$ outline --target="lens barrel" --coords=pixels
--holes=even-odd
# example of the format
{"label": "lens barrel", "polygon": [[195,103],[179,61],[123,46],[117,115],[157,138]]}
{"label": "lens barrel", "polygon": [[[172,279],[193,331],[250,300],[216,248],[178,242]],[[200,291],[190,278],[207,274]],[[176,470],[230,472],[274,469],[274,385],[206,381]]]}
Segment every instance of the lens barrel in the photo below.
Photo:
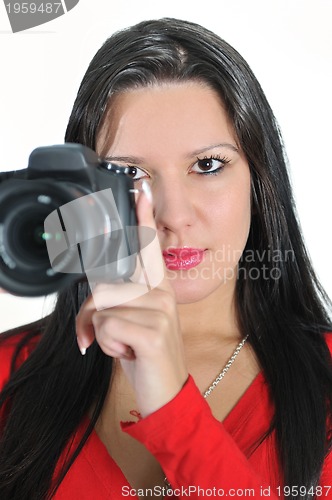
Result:
{"label": "lens barrel", "polygon": [[53,293],[63,287],[75,277],[71,275],[55,272],[50,263],[46,242],[50,239],[62,239],[66,236],[62,230],[54,234],[46,233],[44,229],[44,221],[49,214],[63,205],[86,193],[78,191],[77,187],[68,185],[68,183],[57,183],[52,180],[37,180],[32,183],[26,180],[14,179],[1,184],[0,197],[0,286],[14,294],[25,296],[39,296]]}

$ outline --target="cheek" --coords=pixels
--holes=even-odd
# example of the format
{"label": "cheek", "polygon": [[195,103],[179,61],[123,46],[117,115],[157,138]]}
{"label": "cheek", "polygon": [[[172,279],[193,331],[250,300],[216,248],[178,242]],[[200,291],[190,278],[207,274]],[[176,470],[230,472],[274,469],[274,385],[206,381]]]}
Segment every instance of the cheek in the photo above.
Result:
{"label": "cheek", "polygon": [[246,245],[249,233],[251,217],[250,214],[250,198],[241,199],[228,195],[224,200],[219,210],[215,220],[212,252],[209,255],[209,268],[212,281],[233,282],[237,275],[236,270]]}
{"label": "cheek", "polygon": [[210,197],[207,206],[207,210],[211,223],[211,230],[213,230],[218,248],[222,248],[227,247],[235,250],[237,254],[244,249],[248,237],[251,220],[251,206],[250,181],[244,182],[235,189],[230,189],[214,197]]}

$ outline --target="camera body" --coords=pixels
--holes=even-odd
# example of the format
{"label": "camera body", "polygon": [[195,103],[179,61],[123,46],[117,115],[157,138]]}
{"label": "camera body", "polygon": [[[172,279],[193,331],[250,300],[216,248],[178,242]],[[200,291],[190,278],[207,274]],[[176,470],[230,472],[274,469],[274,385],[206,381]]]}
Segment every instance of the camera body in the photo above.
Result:
{"label": "camera body", "polygon": [[126,168],[102,160],[88,147],[78,144],[66,144],[38,148],[31,152],[27,169],[0,174],[0,286],[15,295],[28,296],[39,296],[53,293],[86,275],[89,282],[106,282],[129,278],[134,272],[139,249],[133,180],[130,176],[130,167]]}

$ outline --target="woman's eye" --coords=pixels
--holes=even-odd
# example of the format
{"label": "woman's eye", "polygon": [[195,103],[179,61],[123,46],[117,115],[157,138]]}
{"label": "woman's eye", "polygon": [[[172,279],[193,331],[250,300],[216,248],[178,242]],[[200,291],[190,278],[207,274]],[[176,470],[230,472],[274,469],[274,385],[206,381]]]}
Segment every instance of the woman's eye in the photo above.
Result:
{"label": "woman's eye", "polygon": [[219,157],[208,157],[210,158],[197,159],[197,161],[192,168],[191,171],[201,174],[216,174],[224,168],[225,164],[229,163],[230,160],[224,157],[223,158]]}
{"label": "woman's eye", "polygon": [[137,167],[132,166],[128,166],[129,170],[128,175],[135,181],[143,179],[147,174],[144,171]]}

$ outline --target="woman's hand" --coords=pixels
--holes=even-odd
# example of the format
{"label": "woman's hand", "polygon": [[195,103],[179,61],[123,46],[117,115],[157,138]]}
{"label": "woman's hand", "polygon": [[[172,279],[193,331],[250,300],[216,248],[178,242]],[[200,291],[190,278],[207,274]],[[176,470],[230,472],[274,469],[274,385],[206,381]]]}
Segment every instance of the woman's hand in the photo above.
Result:
{"label": "woman's hand", "polygon": [[[82,354],[96,340],[105,354],[118,358],[135,392],[138,408],[143,417],[155,411],[167,403],[180,391],[188,376],[185,361],[182,340],[177,313],[176,303],[173,291],[163,272],[163,278],[159,285],[147,292],[145,282],[140,275],[137,279],[138,283],[123,283],[99,285],[83,304],[78,314],[76,327],[78,343]],[[151,202],[146,194],[141,193],[137,203],[137,215],[140,226],[156,229]],[[153,250],[153,255],[148,256],[148,261],[152,262],[157,275],[164,265],[159,245],[152,245],[147,251]],[[119,296],[124,298],[133,296],[137,297],[119,305],[112,306],[112,297],[119,304]],[[106,309],[96,310],[96,303],[107,303]]]}

